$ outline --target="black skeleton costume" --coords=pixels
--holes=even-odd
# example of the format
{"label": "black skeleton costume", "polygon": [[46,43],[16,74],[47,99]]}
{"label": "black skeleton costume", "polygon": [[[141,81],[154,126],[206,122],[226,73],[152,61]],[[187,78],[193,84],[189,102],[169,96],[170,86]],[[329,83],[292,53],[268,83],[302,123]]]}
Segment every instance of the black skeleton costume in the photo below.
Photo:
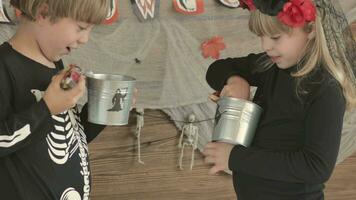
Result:
{"label": "black skeleton costume", "polygon": [[9,43],[5,42],[0,47],[0,189],[1,199],[12,200],[24,199],[45,200],[53,199],[70,200],[88,199],[90,190],[90,173],[87,142],[91,141],[104,127],[87,122],[87,109],[85,105],[81,113],[76,107],[57,115],[51,115],[42,97],[51,80],[52,76],[62,69],[64,64],[60,61],[55,64],[57,68],[51,69],[34,61],[14,50]]}

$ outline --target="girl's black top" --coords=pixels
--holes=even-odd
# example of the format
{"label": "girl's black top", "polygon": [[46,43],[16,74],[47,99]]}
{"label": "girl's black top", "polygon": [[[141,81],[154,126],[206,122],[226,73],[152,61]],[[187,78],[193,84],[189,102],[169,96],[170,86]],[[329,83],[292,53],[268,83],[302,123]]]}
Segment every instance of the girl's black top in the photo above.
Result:
{"label": "girl's black top", "polygon": [[[229,167],[233,172],[233,184],[239,200],[310,200],[323,199],[323,192],[324,184],[330,177],[334,167],[338,153],[345,109],[345,100],[343,96],[341,87],[333,77],[321,67],[316,68],[305,78],[300,80],[290,74],[297,70],[297,65],[287,69],[280,69],[275,65],[268,69],[263,71],[258,70],[263,54],[251,54],[246,57],[224,59],[215,61],[209,68],[206,75],[207,82],[214,89],[220,92],[228,78],[234,75],[238,75],[246,79],[251,85],[258,87],[253,102],[263,107],[263,112],[251,146],[247,147],[237,145],[232,149],[229,160]],[[298,85],[299,93],[295,91]]]}

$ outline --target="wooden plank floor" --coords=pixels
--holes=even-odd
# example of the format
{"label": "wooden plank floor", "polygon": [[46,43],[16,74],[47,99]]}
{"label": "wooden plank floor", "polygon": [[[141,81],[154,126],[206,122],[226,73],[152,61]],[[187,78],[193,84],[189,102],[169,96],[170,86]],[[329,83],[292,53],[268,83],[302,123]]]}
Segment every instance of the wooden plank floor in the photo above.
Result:
{"label": "wooden plank floor", "polygon": [[[135,120],[134,115],[131,115],[129,125],[118,127],[108,127],[90,144],[90,148],[92,175],[92,200],[113,200],[117,199],[132,200],[199,200],[236,199],[232,186],[231,176],[224,174],[214,176],[208,175],[208,171],[209,167],[203,163],[203,158],[201,154],[197,152],[195,154],[195,165],[192,171],[189,170],[190,154],[189,148],[185,152],[184,162],[185,170],[178,170],[177,163],[179,152],[177,148],[179,132],[173,124],[169,122],[168,117],[159,111],[154,110],[146,112],[146,115],[160,116],[161,118],[146,116],[141,138],[142,160],[146,163],[143,165],[138,163],[135,148],[135,139],[133,135],[135,127]],[[337,166],[331,178],[327,183],[325,192],[326,196],[326,200],[356,200],[356,152],[354,154],[338,165]],[[352,26],[356,37],[356,22]]]}
{"label": "wooden plank floor", "polygon": [[158,111],[146,111],[146,115],[151,115],[163,117],[164,119],[146,116],[141,138],[142,160],[146,163],[143,165],[138,163],[135,148],[135,140],[133,134],[135,126],[135,118],[130,118],[129,126],[117,127],[107,127],[101,135],[90,145],[93,183],[92,199],[96,200],[117,199],[150,199],[154,200],[183,199],[233,199],[234,195],[230,175],[212,176],[208,176],[208,168],[203,162],[201,154],[197,152],[195,154],[195,165],[192,171],[189,169],[191,148],[187,148],[183,162],[186,169],[182,171],[178,169],[177,164],[179,153],[177,148],[179,132],[173,124],[169,122],[167,116]]}
{"label": "wooden plank floor", "polygon": [[[184,165],[186,169],[182,171],[177,168],[177,163],[179,152],[177,148],[179,132],[173,124],[168,119],[165,115],[158,111],[146,111],[146,115],[162,116],[164,119],[146,116],[141,138],[142,148],[142,160],[146,163],[143,165],[138,163],[135,148],[135,141],[133,135],[135,125],[134,118],[131,117],[129,125],[120,127],[107,127],[102,134],[98,136],[90,146],[91,163],[93,180],[92,199],[97,200],[117,199],[140,200],[176,200],[185,199],[196,200],[205,199],[209,200],[224,199],[235,199],[235,194],[232,187],[231,176],[224,174],[214,176],[208,175],[208,166],[204,164],[201,154],[197,152],[195,154],[196,158],[195,165],[192,171],[189,170],[190,148],[185,152]],[[336,167],[333,176],[327,184],[326,191],[326,199],[331,200],[356,200],[356,154],[354,154]]]}

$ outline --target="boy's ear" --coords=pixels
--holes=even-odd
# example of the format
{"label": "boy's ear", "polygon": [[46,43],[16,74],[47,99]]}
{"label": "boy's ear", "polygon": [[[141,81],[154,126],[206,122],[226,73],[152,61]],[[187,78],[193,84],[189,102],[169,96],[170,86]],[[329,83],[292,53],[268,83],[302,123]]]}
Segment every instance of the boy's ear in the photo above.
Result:
{"label": "boy's ear", "polygon": [[43,4],[39,6],[36,14],[36,21],[39,21],[47,19],[48,15],[48,13],[49,7],[47,3],[43,3]]}

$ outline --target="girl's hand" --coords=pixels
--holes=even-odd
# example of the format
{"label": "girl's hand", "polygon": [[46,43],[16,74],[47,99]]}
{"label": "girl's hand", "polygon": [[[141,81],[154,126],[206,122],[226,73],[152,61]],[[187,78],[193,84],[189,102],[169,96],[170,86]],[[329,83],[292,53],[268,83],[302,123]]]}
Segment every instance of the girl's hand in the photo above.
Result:
{"label": "girl's hand", "polygon": [[43,99],[47,105],[52,115],[55,115],[63,112],[75,106],[80,97],[82,96],[85,90],[85,77],[82,75],[80,76],[77,84],[71,89],[67,90],[63,90],[60,86],[60,84],[65,75],[65,71],[62,70],[60,73],[52,77],[52,80],[50,84],[44,93],[43,98]]}
{"label": "girl's hand", "polygon": [[220,97],[220,92],[217,91],[215,92],[210,95],[209,94],[209,99],[214,102],[216,103],[219,99]]}
{"label": "girl's hand", "polygon": [[213,166],[208,173],[213,175],[216,174],[221,171],[229,169],[228,168],[228,164],[229,158],[231,151],[234,146],[234,145],[226,143],[220,142],[210,142],[204,147],[203,154],[205,157],[204,161],[206,162],[204,163],[212,164]]}
{"label": "girl's hand", "polygon": [[238,98],[248,100],[250,96],[250,86],[248,82],[244,79],[238,76],[233,76],[228,79],[227,83],[224,87],[220,94],[220,96],[224,96]]}

